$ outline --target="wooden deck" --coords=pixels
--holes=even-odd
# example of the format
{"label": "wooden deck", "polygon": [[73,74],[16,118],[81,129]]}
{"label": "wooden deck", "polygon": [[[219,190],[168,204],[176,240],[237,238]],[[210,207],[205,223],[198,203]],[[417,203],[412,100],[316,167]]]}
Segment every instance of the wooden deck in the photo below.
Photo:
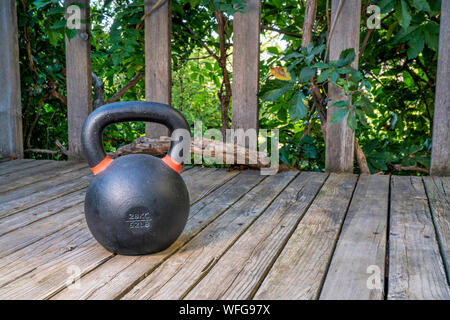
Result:
{"label": "wooden deck", "polygon": [[26,160],[0,161],[0,299],[450,299],[449,283],[450,233],[450,178],[344,175],[288,171],[272,176],[261,176],[258,171],[232,171],[194,167],[181,172],[190,190],[191,204],[190,218],[183,234],[169,249],[157,254],[135,257],[114,255],[105,250],[94,240],[86,226],[83,210],[84,194],[92,176],[86,164],[82,163]]}

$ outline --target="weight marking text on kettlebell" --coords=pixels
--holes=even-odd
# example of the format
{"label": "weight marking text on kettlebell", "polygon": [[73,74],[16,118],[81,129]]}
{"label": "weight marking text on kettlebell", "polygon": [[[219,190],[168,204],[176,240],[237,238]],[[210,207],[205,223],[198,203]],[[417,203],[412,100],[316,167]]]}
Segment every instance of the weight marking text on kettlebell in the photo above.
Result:
{"label": "weight marking text on kettlebell", "polygon": [[171,132],[177,129],[189,130],[189,125],[181,113],[168,105],[158,103],[138,101],[139,102],[118,102],[102,106],[91,113],[85,122],[81,136],[83,152],[95,176],[87,191],[85,201],[85,213],[88,226],[95,239],[108,250],[117,254],[134,255],[147,254],[164,250],[174,242],[184,229],[189,212],[189,196],[187,188],[180,175],[183,159],[183,155],[176,151],[180,141],[172,141],[168,154],[162,159],[144,154],[132,154],[123,156],[113,160],[106,156],[102,142],[102,132],[109,124],[130,121],[143,121],[156,122],[167,126]]}

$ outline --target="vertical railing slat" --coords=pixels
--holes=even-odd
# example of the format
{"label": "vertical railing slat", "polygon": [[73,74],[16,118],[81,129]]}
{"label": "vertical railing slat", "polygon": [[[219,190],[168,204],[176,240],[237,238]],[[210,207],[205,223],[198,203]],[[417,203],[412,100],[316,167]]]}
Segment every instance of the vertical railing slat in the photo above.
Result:
{"label": "vertical railing slat", "polygon": [[431,175],[450,176],[450,1],[442,1],[440,28],[439,53],[437,75],[437,80],[435,102],[435,107],[433,121],[433,137],[431,163]]}
{"label": "vertical railing slat", "polygon": [[23,158],[23,143],[22,124],[21,101],[20,75],[19,62],[18,29],[17,21],[16,0],[2,0],[0,3],[0,82],[2,86],[0,93],[0,155],[5,156],[11,156],[17,158]]}
{"label": "vertical railing slat", "polygon": [[[171,104],[171,1],[168,0],[154,9],[150,15],[145,19],[145,80],[146,100],[160,103]],[[151,137],[168,136],[168,130],[165,126],[155,123],[147,123],[146,128],[146,135]],[[159,0],[145,0],[145,12],[149,12]]]}
{"label": "vertical railing slat", "polygon": [[[79,6],[81,15],[81,22],[77,30],[77,34],[70,41],[66,35],[66,65],[67,87],[68,125],[69,155],[70,160],[79,160],[83,158],[81,147],[81,131],[85,120],[92,110],[92,86],[91,63],[90,26],[89,0],[65,0],[65,6],[66,8],[72,5],[82,4],[83,8]],[[73,12],[69,10],[66,14],[67,19],[70,20],[75,17]]]}
{"label": "vertical railing slat", "polygon": [[[332,11],[331,26],[336,22],[329,44],[329,61],[338,59],[342,51],[349,48],[355,48],[356,54],[356,58],[352,65],[354,68],[358,68],[358,53],[360,33],[361,0],[346,0],[341,2],[340,0],[332,0]],[[328,121],[327,125],[326,144],[326,170],[333,172],[353,172],[354,148],[354,132],[347,126],[346,118],[338,123],[334,124],[330,124],[330,119],[336,108],[329,108],[327,112],[327,117]],[[333,85],[329,85],[329,97],[332,103],[337,100],[341,100],[340,89]],[[336,14],[338,11],[340,2],[342,6],[336,21]]]}
{"label": "vertical railing slat", "polygon": [[260,35],[260,22],[261,0],[247,0],[246,14],[236,13],[234,17],[233,28],[233,66],[232,99],[232,125],[233,129],[258,129],[258,97],[257,97],[259,81]]}

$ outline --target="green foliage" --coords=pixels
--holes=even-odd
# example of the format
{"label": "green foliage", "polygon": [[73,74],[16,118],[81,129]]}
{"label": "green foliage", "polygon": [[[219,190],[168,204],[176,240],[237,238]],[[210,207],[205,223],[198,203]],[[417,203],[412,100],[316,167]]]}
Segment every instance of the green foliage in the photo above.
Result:
{"label": "green foliage", "polygon": [[[318,2],[313,44],[301,49],[301,38],[288,33],[298,33],[304,19],[304,9],[299,1],[263,0],[260,24],[285,31],[284,34],[262,29],[262,59],[260,63],[261,86],[260,127],[266,129],[280,129],[280,158],[285,164],[307,170],[324,170],[325,149],[318,106],[334,109],[328,121],[335,123],[343,121],[352,129],[367,158],[370,171],[395,172],[395,166],[429,168],[431,132],[439,35],[440,0],[389,0],[369,1],[381,7],[381,28],[372,31],[360,57],[357,69],[351,66],[356,57],[355,50],[345,50],[337,61],[328,61],[325,56],[328,26],[325,1]],[[55,141],[60,140],[67,147],[67,108],[63,101],[55,95],[66,96],[65,69],[65,37],[72,38],[75,34],[73,30],[67,29],[62,0],[26,0],[18,2],[19,37],[25,148],[56,150]],[[214,51],[218,52],[216,12],[221,11],[228,20],[225,27],[227,44],[232,42],[233,13],[246,11],[245,0],[178,0],[172,2],[172,104],[183,112],[191,125],[198,120],[203,121],[204,129],[222,127],[218,91],[223,90],[221,70],[217,62],[201,45],[200,40]],[[134,76],[144,73],[144,29],[140,19],[144,15],[143,0],[91,0],[91,19],[92,71],[103,81],[106,100],[123,88]],[[110,152],[144,134],[144,123],[125,123],[108,127],[104,135],[105,148]],[[122,96],[121,100],[145,100],[144,80],[142,79]],[[327,88],[331,84],[340,88],[342,95],[335,101],[329,101]],[[361,44],[368,33],[365,12],[361,14]],[[228,70],[232,69],[232,59],[230,55],[227,60]],[[37,158],[47,158],[49,155],[33,154]],[[197,36],[187,30],[187,25]]]}

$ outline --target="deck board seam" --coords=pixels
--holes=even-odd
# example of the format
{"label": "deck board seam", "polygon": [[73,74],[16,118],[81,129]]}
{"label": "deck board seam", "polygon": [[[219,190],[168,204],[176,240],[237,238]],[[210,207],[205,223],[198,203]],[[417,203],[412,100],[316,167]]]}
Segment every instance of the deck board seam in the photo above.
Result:
{"label": "deck board seam", "polygon": [[[448,284],[450,287],[450,283],[449,272],[447,264],[445,251],[441,236],[436,222],[434,210],[432,208],[429,193],[426,185],[422,177],[421,180],[424,187],[426,198],[427,196],[427,202],[430,213],[431,219],[433,225],[433,229],[435,234],[435,238],[442,261],[442,262],[444,269],[447,282],[447,286]],[[435,181],[433,178],[433,183],[435,183]],[[445,193],[445,189],[443,189],[444,191]]]}
{"label": "deck board seam", "polygon": [[340,238],[345,221],[351,204],[353,200],[358,183],[359,183],[360,175],[357,175],[356,181],[355,182],[353,186],[352,192],[346,208],[345,211],[344,215],[341,221],[340,222],[339,229],[333,243],[332,244],[333,247],[330,255],[324,272],[322,277],[320,281],[320,284],[316,293],[314,300],[318,300],[321,295],[324,284],[330,268],[337,246],[337,244]]}
{"label": "deck board seam", "polygon": [[[240,175],[242,173],[240,172],[235,175],[223,181],[223,183],[217,185],[211,190],[200,197],[195,201],[190,204],[190,207],[204,198],[217,190],[232,179]],[[86,275],[100,267],[115,256],[117,256],[115,254],[111,254],[111,255],[99,262],[99,263],[88,270],[87,270],[80,276],[80,280]],[[53,292],[49,293],[45,299],[50,299],[66,288],[64,285],[63,287],[58,290],[56,291],[58,292]],[[147,276],[150,274],[146,275],[148,273],[147,272],[143,274]],[[156,266],[151,272],[157,268]],[[219,169],[214,170],[218,172]],[[178,253],[178,250],[174,251]],[[117,300],[116,296],[114,299]],[[140,281],[136,283],[136,284],[140,282]],[[99,288],[95,289],[98,290]],[[132,289],[131,287],[130,290]]]}
{"label": "deck board seam", "polygon": [[392,187],[392,176],[390,173],[389,177],[388,192],[388,203],[387,212],[386,231],[386,235],[385,256],[384,273],[383,300],[387,300],[388,298],[389,282],[389,264],[390,242],[390,237],[391,223],[390,225],[391,217],[391,209]]}
{"label": "deck board seam", "polygon": [[[68,207],[64,207],[57,211],[51,214],[44,216],[35,220],[31,222],[17,227],[0,234],[0,238],[12,232],[27,226],[33,225],[31,224],[38,222],[42,220],[60,213],[62,211],[70,209],[80,204],[85,201],[83,200],[80,201],[75,203]],[[13,214],[6,216],[2,217],[0,220],[4,218],[9,217],[18,213],[13,213]],[[54,200],[58,198],[53,199]]]}
{"label": "deck board seam", "polygon": [[291,179],[277,194],[259,213],[234,239],[224,250],[221,254],[212,261],[208,270],[202,273],[185,291],[180,297],[180,300],[183,300],[196,285],[212,270],[217,263],[230,249],[239,239],[264,213],[280,195],[296,178],[300,173],[296,173]]}
{"label": "deck board seam", "polygon": [[[205,229],[212,223],[222,216],[230,208],[235,204],[241,200],[246,194],[246,193],[243,193],[232,203],[221,211],[218,215],[207,224],[203,226],[188,239],[181,247],[176,250],[171,254],[165,257],[158,264],[154,266],[126,288],[118,295],[113,300],[119,300],[127,294],[136,286],[158,268],[166,261],[177,253],[183,248],[191,242],[199,233]],[[250,189],[246,192],[248,193],[255,188],[264,181],[267,177],[264,177]],[[239,176],[237,175],[232,178]]]}
{"label": "deck board seam", "polygon": [[[27,187],[29,187],[34,184],[41,183],[39,182],[47,181],[48,177],[42,177],[32,181],[32,182],[13,187],[4,191],[0,191],[0,196],[8,194],[15,192],[19,189]],[[75,168],[71,170],[69,170],[63,173],[63,174],[67,174],[68,173],[86,169],[87,167],[87,163],[85,167]],[[64,170],[70,168],[70,165],[64,165],[66,166],[59,167],[55,170]],[[60,177],[57,175],[55,175],[55,177]],[[51,169],[50,167],[48,171],[52,170]]]}
{"label": "deck board seam", "polygon": [[330,176],[329,173],[326,173],[326,176],[320,186],[316,191],[314,195],[308,204],[303,211],[303,214],[301,215],[293,226],[291,231],[288,234],[278,249],[276,253],[266,268],[261,277],[258,281],[255,286],[250,293],[246,298],[248,300],[252,300],[277,260],[289,241],[289,240],[306,214],[322,188]]}

